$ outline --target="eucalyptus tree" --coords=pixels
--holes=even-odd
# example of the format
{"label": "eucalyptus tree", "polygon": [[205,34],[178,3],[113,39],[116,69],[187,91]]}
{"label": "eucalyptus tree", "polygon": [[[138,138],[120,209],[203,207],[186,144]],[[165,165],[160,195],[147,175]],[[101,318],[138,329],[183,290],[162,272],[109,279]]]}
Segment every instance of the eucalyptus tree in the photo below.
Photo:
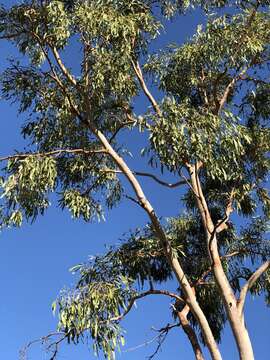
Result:
{"label": "eucalyptus tree", "polygon": [[[74,269],[80,272],[77,289],[62,293],[57,302],[59,313],[59,330],[65,339],[76,343],[84,336],[92,337],[96,351],[102,350],[109,359],[123,339],[121,321],[128,313],[137,299],[152,295],[169,296],[173,301],[173,313],[190,340],[196,359],[203,359],[201,343],[209,349],[212,359],[223,359],[218,346],[225,321],[231,327],[241,360],[255,359],[244,318],[244,305],[248,291],[258,294],[265,293],[266,303],[270,298],[269,243],[266,235],[270,210],[270,201],[267,179],[269,168],[269,119],[270,111],[269,54],[270,24],[269,1],[196,1],[112,0],[64,1],[35,0],[0,9],[0,36],[15,45],[23,56],[23,61],[12,60],[1,76],[2,97],[18,103],[20,112],[27,112],[27,120],[22,126],[22,135],[30,141],[29,150],[2,157],[1,198],[1,227],[17,226],[44,213],[50,203],[51,193],[55,192],[61,207],[69,209],[73,217],[90,221],[101,218],[106,207],[111,209],[125,197],[147,214],[148,222],[144,228],[135,230],[121,246],[113,248],[103,256],[98,256],[89,263]],[[181,16],[197,8],[205,15],[205,25],[199,25],[196,33],[183,44],[169,46],[154,53],[150,44],[168,24],[166,17],[178,22],[181,32]],[[183,195],[180,215],[166,222],[154,209],[144,191],[142,177],[147,177],[168,188],[181,187]],[[149,172],[136,171],[128,165],[129,133],[149,139],[140,156],[148,157]],[[135,110],[139,94],[149,100],[149,106],[139,114]],[[174,293],[156,286],[165,282],[173,277],[177,285]],[[69,62],[75,43],[80,45],[77,65],[72,67]],[[165,170],[175,177],[175,183],[167,183],[155,173]],[[128,143],[122,146],[122,131]]]}

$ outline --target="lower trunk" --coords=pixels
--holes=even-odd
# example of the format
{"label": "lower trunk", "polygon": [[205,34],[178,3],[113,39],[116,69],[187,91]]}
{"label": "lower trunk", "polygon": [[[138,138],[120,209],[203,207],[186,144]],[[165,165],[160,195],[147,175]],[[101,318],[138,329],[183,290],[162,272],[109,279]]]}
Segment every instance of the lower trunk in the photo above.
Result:
{"label": "lower trunk", "polygon": [[196,334],[189,322],[186,316],[186,315],[181,312],[177,312],[179,313],[177,314],[183,329],[187,336],[192,346],[196,360],[204,360],[204,358],[198,339]]}
{"label": "lower trunk", "polygon": [[231,327],[235,338],[239,354],[240,360],[254,360],[254,355],[252,346],[249,335],[244,322],[241,317],[237,308],[232,311],[227,311],[228,316]]}
{"label": "lower trunk", "polygon": [[223,299],[223,301],[230,325],[233,332],[236,343],[238,349],[239,355],[240,360],[254,360],[254,356],[252,346],[247,329],[246,329],[242,314],[237,307],[237,302],[222,266],[217,250],[217,245],[216,238],[214,238],[212,245],[213,270],[216,281],[220,289],[220,293]]}

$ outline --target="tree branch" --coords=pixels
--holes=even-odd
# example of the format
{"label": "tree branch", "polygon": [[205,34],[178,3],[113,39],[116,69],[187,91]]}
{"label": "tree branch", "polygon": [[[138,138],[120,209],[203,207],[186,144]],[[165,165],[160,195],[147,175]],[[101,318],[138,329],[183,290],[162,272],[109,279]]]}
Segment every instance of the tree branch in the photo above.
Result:
{"label": "tree branch", "polygon": [[61,59],[61,58],[56,48],[52,46],[50,46],[51,49],[55,59],[58,65],[65,77],[69,80],[72,85],[77,86],[77,82],[76,80],[71,74],[65,66]]}
{"label": "tree branch", "polygon": [[153,354],[148,357],[148,360],[152,360],[158,353],[160,350],[162,345],[166,339],[169,332],[172,329],[180,326],[180,323],[175,323],[177,324],[168,324],[164,327],[160,329],[154,329],[153,327],[153,330],[157,331],[159,334],[157,338],[157,344],[158,342],[156,349]]}
{"label": "tree branch", "polygon": [[246,297],[248,292],[256,282],[263,273],[269,268],[270,268],[270,261],[268,260],[259,267],[250,277],[242,288],[240,292],[239,298],[238,301],[238,306],[237,304],[240,313],[242,316]]}
{"label": "tree branch", "polygon": [[236,191],[232,190],[230,195],[228,203],[225,210],[225,215],[223,219],[219,220],[215,227],[215,231],[218,233],[219,233],[228,228],[227,223],[230,217],[230,216],[234,209],[233,208],[233,201],[235,192]]}
{"label": "tree branch", "polygon": [[162,115],[162,113],[160,109],[158,104],[153,96],[149,90],[146,84],[138,61],[136,61],[136,64],[133,60],[132,62],[132,65],[135,72],[142,88],[142,89],[146,96],[149,100],[156,113],[161,117]]}
{"label": "tree branch", "polygon": [[152,343],[156,340],[158,340],[158,346],[156,350],[148,359],[153,359],[153,358],[157,353],[165,339],[169,331],[170,330],[176,327],[178,327],[181,325],[178,323],[176,324],[169,324],[164,327],[160,329],[154,329],[153,327],[153,330],[158,331],[158,335],[155,336],[151,339],[145,342],[134,347],[128,349],[122,352],[130,352],[138,349],[148,345]]}
{"label": "tree branch", "polygon": [[[216,113],[219,114],[226,102],[229,94],[230,92],[233,88],[238,80],[245,74],[249,67],[250,66],[247,66],[243,68],[243,69],[238,75],[233,78],[226,88],[221,99],[219,101],[216,97],[216,95],[218,83],[227,72],[227,67],[226,67],[224,72],[218,76],[218,77],[215,83],[214,90],[216,106]],[[255,17],[260,4],[259,5],[259,0],[254,6],[248,19],[245,28],[248,29],[251,25]],[[248,34],[248,31],[244,31],[241,35],[236,48],[234,52],[234,57],[236,57],[241,49],[243,42]]]}
{"label": "tree branch", "polygon": [[15,155],[6,156],[4,157],[0,157],[0,161],[6,161],[16,159],[24,159],[31,156],[34,157],[43,157],[55,155],[60,155],[61,153],[74,154],[87,154],[85,155],[94,154],[99,154],[97,153],[105,154],[107,153],[106,149],[91,150],[83,149],[57,149],[59,150],[55,150],[47,152],[26,153],[19,153]]}
{"label": "tree branch", "polygon": [[187,304],[183,309],[182,311],[178,311],[177,314],[178,317],[181,325],[191,344],[196,360],[204,360],[204,358],[200,344],[197,336],[196,333],[193,328],[190,324],[190,322],[187,317],[189,312],[190,312],[190,309]]}
{"label": "tree branch", "polygon": [[[146,177],[148,177],[152,179],[161,185],[170,188],[174,188],[178,187],[182,185],[186,185],[186,181],[181,181],[174,183],[168,183],[160,179],[156,176],[155,175],[150,173],[144,172],[133,171],[132,173],[137,176]],[[101,171],[104,172],[120,174],[124,174],[121,170],[109,169],[105,169]]]}
{"label": "tree branch", "polygon": [[218,115],[224,106],[228,98],[230,92],[234,87],[238,80],[240,80],[242,76],[246,73],[249,68],[249,66],[247,66],[242,69],[242,70],[237,76],[233,78],[229,84],[227,86],[224,92],[222,97],[218,103],[218,107],[216,111],[217,113]]}
{"label": "tree branch", "polygon": [[[46,348],[46,350],[50,350],[52,351],[52,355],[49,360],[53,360],[55,359],[58,352],[58,345],[68,337],[69,333],[61,332],[52,332],[54,333],[49,333],[49,334],[38,339],[32,341],[28,343],[20,350],[19,355],[20,360],[27,360],[27,353],[29,349],[33,345],[37,343],[39,343],[43,344],[47,342],[52,338],[59,336],[61,337],[57,340],[53,342],[49,343],[49,344]],[[50,349],[53,348],[53,350]]]}
{"label": "tree branch", "polygon": [[151,289],[149,290],[144,292],[133,297],[130,301],[124,313],[116,317],[110,319],[110,321],[119,321],[121,320],[129,313],[133,306],[136,301],[147,296],[152,295],[160,295],[167,296],[173,298],[178,301],[184,304],[185,304],[185,300],[181,297],[176,294],[173,293],[166,290],[163,290]]}

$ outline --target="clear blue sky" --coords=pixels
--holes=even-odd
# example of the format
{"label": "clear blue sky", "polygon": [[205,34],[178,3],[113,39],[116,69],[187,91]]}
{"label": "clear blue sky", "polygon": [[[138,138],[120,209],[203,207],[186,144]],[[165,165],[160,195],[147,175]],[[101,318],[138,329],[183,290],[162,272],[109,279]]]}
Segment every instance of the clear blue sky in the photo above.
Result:
{"label": "clear blue sky", "polygon": [[[44,217],[39,218],[34,225],[25,225],[20,229],[8,230],[0,234],[0,282],[1,286],[0,307],[1,328],[0,333],[0,359],[14,360],[19,358],[19,351],[25,343],[45,335],[55,329],[57,321],[52,315],[50,306],[61,288],[72,285],[76,279],[67,271],[73,265],[87,260],[89,255],[103,252],[105,244],[110,244],[118,240],[124,232],[145,222],[146,218],[139,208],[125,202],[107,215],[107,220],[98,224],[88,224],[72,220],[67,212],[63,212],[53,205]],[[126,345],[122,353],[117,358],[127,360],[143,359],[155,349],[155,343],[132,351],[126,351],[156,336],[150,326],[159,328],[171,321],[170,317],[169,300],[154,297],[137,302],[137,308],[131,312],[125,322],[127,332]],[[269,359],[268,349],[270,312],[263,304],[262,299],[249,300],[247,306],[247,322],[254,345],[256,359],[263,360]],[[23,149],[24,144],[21,138],[19,129],[24,117],[17,117],[15,106],[0,100],[0,156],[12,153],[16,149]],[[149,180],[144,180],[144,187],[158,213],[166,217],[178,213],[180,204],[180,190],[161,190]],[[192,351],[180,329],[176,329],[168,337],[161,352],[156,357],[161,360],[176,358],[186,360],[193,359]],[[200,18],[196,15],[179,21],[170,26],[169,31],[155,44],[158,47],[172,40],[179,42],[192,33],[193,29]],[[96,359],[85,343],[78,346],[62,346],[58,359],[73,360]],[[234,343],[229,330],[226,328],[221,348],[225,360],[237,359]],[[29,353],[29,360],[49,360],[49,355],[43,352],[41,345],[35,345]],[[15,54],[14,50],[1,42],[0,63],[0,71],[5,67],[5,58]],[[146,105],[144,101],[139,99],[138,108]],[[136,169],[140,169],[135,161],[131,161]],[[75,65],[76,55],[71,60]]]}

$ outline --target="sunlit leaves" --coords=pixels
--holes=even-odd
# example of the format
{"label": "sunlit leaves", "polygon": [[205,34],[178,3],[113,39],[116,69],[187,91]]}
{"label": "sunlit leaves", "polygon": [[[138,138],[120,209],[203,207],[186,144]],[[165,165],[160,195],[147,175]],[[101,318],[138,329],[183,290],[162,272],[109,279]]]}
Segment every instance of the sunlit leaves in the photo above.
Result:
{"label": "sunlit leaves", "polygon": [[108,359],[114,358],[115,350],[124,344],[123,332],[117,320],[127,308],[130,300],[136,293],[130,286],[132,283],[130,279],[118,273],[114,269],[106,275],[102,272],[102,268],[98,268],[101,263],[101,259],[93,260],[92,267],[88,268],[84,266],[77,267],[76,271],[80,270],[81,278],[76,290],[69,292],[64,292],[58,300],[59,320],[59,330],[65,331],[69,341],[77,342],[82,336],[90,336],[93,340],[93,348],[97,354],[101,349]]}
{"label": "sunlit leaves", "polygon": [[55,190],[57,173],[55,160],[50,157],[45,157],[41,158],[30,156],[20,160],[13,160],[9,162],[7,169],[9,175],[7,177],[2,183],[2,200],[5,205],[5,213],[2,217],[2,225],[13,223],[16,225],[20,225],[22,221],[22,214],[25,214],[26,218],[34,219],[39,213],[43,213],[49,204],[48,193]]}
{"label": "sunlit leaves", "polygon": [[83,217],[85,221],[89,221],[93,216],[97,216],[99,219],[102,215],[102,213],[100,205],[86,195],[81,194],[79,191],[75,190],[66,190],[63,195],[63,199],[60,200],[63,208],[65,207],[69,209],[71,212],[73,217],[76,218]]}
{"label": "sunlit leaves", "polygon": [[195,109],[188,103],[178,104],[174,99],[168,98],[163,103],[161,108],[163,113],[163,118],[155,117],[153,126],[150,129],[150,140],[152,148],[158,155],[162,164],[173,170],[177,170],[186,163],[194,163],[201,160],[205,165],[208,174],[212,179],[216,178],[228,180],[239,178],[240,174],[238,174],[237,169],[245,152],[245,144],[250,143],[251,139],[244,127],[237,123],[236,119],[230,113],[226,112],[221,116],[217,116],[209,112]]}

